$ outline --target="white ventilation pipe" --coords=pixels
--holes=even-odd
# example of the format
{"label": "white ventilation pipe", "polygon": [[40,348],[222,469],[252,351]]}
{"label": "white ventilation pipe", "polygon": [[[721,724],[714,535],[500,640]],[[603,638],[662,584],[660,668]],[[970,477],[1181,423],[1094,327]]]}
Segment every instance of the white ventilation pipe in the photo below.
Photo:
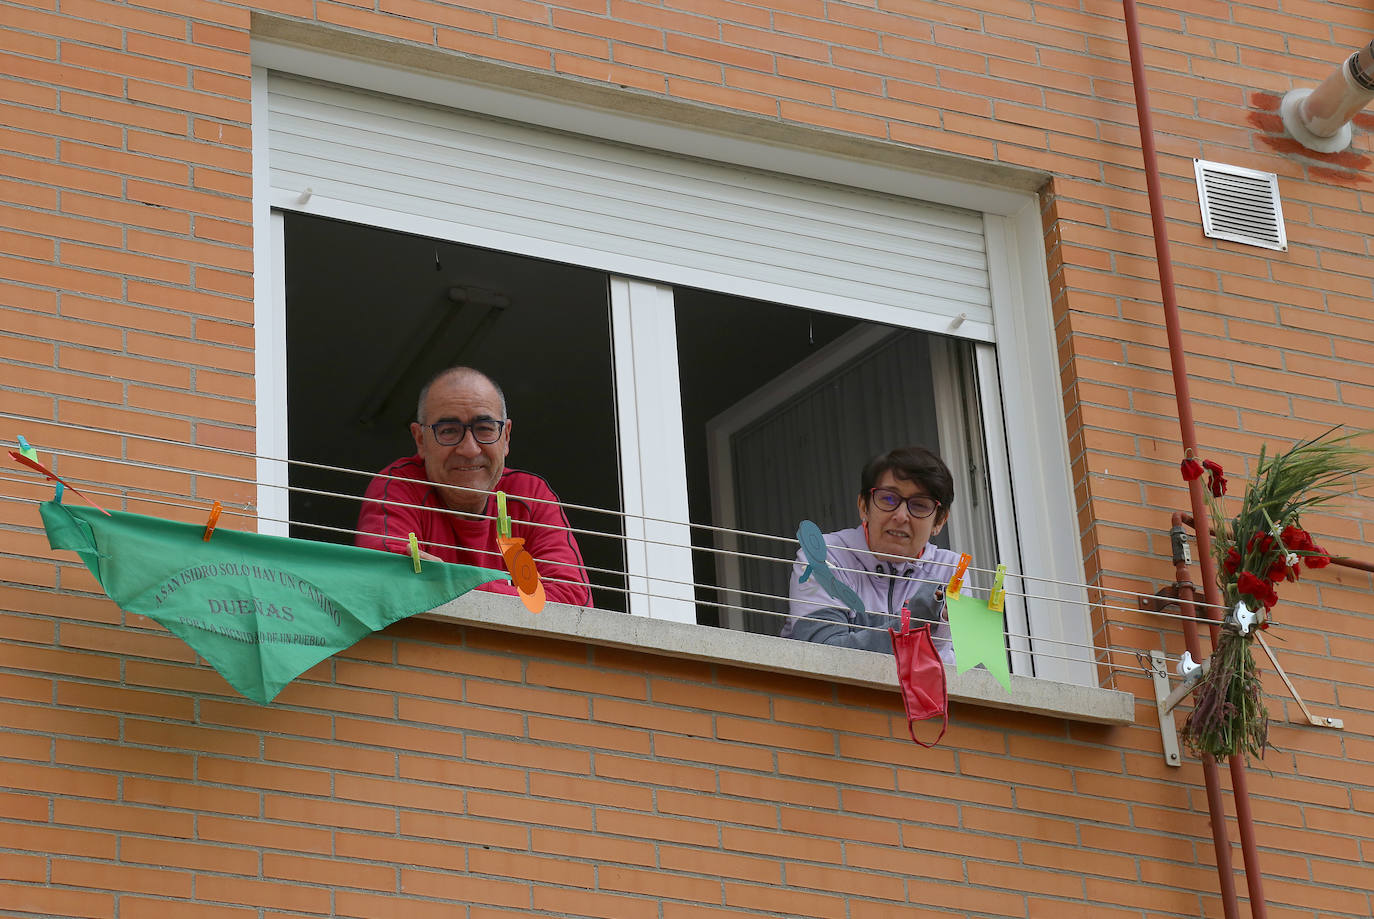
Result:
{"label": "white ventilation pipe", "polygon": [[1284,96],[1279,110],[1288,133],[1310,150],[1326,153],[1339,152],[1349,146],[1352,136],[1351,119],[1374,99],[1374,40],[1368,45],[1355,52],[1315,89],[1294,89]]}

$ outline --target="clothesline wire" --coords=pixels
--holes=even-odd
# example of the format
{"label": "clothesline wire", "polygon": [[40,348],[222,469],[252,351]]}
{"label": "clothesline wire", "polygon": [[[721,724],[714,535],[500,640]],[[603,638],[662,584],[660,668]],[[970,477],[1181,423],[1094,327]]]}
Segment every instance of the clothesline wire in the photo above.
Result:
{"label": "clothesline wire", "polygon": [[[1135,610],[1110,604],[1104,600],[1096,601],[1047,596],[1006,589],[1005,596],[1084,606],[1089,609],[1097,608],[1125,612],[1142,612],[1167,618],[1189,619],[1193,617],[1149,609]],[[588,567],[584,563],[582,567],[618,576],[651,578],[661,582],[702,588],[753,594],[773,599],[788,599],[776,595],[754,592],[740,588],[683,581],[649,574],[640,574]],[[680,548],[679,543],[647,539],[531,521],[519,521],[523,525],[540,528],[563,530],[583,535]],[[308,527],[338,533],[373,536],[380,539],[401,541],[399,536],[382,536],[357,530],[302,521],[291,521],[253,513],[234,511],[233,516]],[[830,564],[832,570],[863,574],[871,574],[891,580],[945,586],[946,580],[922,578],[892,573],[877,573]],[[432,511],[485,520],[496,519],[493,515],[456,512],[446,508],[435,508],[389,500],[376,500],[379,504]],[[793,564],[795,560],[735,552],[708,547],[691,547],[696,550],[769,562]],[[362,501],[359,496],[291,486],[293,490],[308,494]],[[431,547],[486,554],[499,554],[491,551],[430,542]],[[85,489],[98,496],[129,499],[127,493],[112,492],[96,486]],[[139,493],[182,498],[174,493],[148,489],[135,489]],[[159,502],[144,498],[138,498],[151,503],[189,509],[193,506],[185,503]],[[964,589],[973,592],[990,594],[991,589],[965,585]],[[31,479],[3,479],[14,482],[28,484]],[[1199,608],[1207,604],[1194,602]],[[535,559],[547,563],[553,560]]]}
{"label": "clothesline wire", "polygon": [[[760,538],[796,544],[796,538],[774,535],[624,513],[607,509],[531,497],[521,496],[520,500],[612,515],[625,518],[714,531],[754,538]],[[214,473],[203,473],[141,461],[133,461],[80,452],[51,449],[51,453],[177,473],[254,485],[264,484],[257,480]],[[219,452],[251,458],[301,465],[313,468],[398,481],[415,481],[406,477],[386,475],[298,460],[285,460],[237,451],[224,450]],[[1120,595],[1150,598],[1154,595],[1127,590],[1007,571],[1006,576],[1076,588]],[[706,546],[691,546],[693,550],[736,557],[791,564],[793,559],[768,556]],[[366,500],[363,496],[311,489],[300,486],[267,484],[271,487],[319,496],[361,501]],[[156,442],[184,446],[178,442],[144,435],[124,435],[102,429],[74,426],[86,430],[118,436],[139,437]],[[1080,605],[1093,605],[1082,601],[1008,591],[1009,595],[1059,602],[1071,602]],[[495,491],[438,483],[428,483],[432,486],[491,496]],[[376,499],[376,503],[457,514],[446,508],[434,508]],[[599,537],[633,539],[606,532],[569,528],[572,532]],[[871,550],[827,544],[828,548],[843,548],[857,554],[877,557],[881,554]],[[652,540],[642,538],[632,538],[645,544],[679,547],[680,543]],[[831,564],[830,569],[862,574],[870,573],[863,569],[846,568]],[[966,571],[995,574],[995,570],[969,565]],[[926,563],[951,568],[957,567],[955,563],[933,560]],[[562,528],[551,524],[542,524],[532,521],[521,521],[529,526]],[[490,515],[470,514],[467,516],[490,519]],[[926,579],[923,583],[943,583]],[[1203,601],[1198,601],[1198,606],[1209,606]],[[153,493],[169,495],[172,493],[154,491]],[[0,417],[13,417],[1,413]]]}
{"label": "clothesline wire", "polygon": [[[794,538],[635,515],[604,509],[521,496],[520,500],[616,515],[628,519],[636,519],[682,527],[705,529],[796,544]],[[94,460],[252,485],[264,484],[256,480],[216,473],[203,473],[142,461],[135,461],[76,451],[47,449],[55,455]],[[1154,595],[1118,588],[1068,581],[1040,576],[1007,572],[1006,576],[1111,594],[1132,597],[1153,599]],[[297,460],[284,460],[236,451],[219,451],[250,458],[262,458],[270,461],[294,463],[314,468],[402,481],[415,481],[404,477],[383,475]],[[792,564],[795,560],[706,546],[692,545],[691,550],[733,557]],[[571,532],[596,537],[619,539],[677,548],[681,543],[568,527]],[[267,486],[298,493],[356,501],[367,500],[362,496],[307,488],[303,486],[271,484]],[[1007,590],[1007,595],[1056,602],[1065,602],[1091,607],[1097,605],[1091,602],[1062,597],[1054,597]],[[386,500],[376,500],[375,503],[454,514],[459,514],[446,508],[435,508]],[[143,435],[122,435],[102,429],[73,426],[110,435],[140,437],[157,442],[186,446],[177,442]],[[911,578],[899,575],[886,575],[895,579],[934,584],[945,583],[939,580]],[[444,485],[465,492],[492,495],[495,491]],[[830,569],[863,574],[872,573],[862,569],[848,568],[831,564]],[[533,521],[521,521],[528,526],[563,529],[553,524],[544,524]],[[857,554],[880,555],[870,550],[828,546],[832,548],[844,548]],[[995,574],[992,569],[979,568],[969,565],[968,571]],[[140,489],[147,493],[177,496],[173,493],[153,489]],[[931,560],[926,563],[952,568],[953,563]],[[1226,609],[1200,600],[1194,606]],[[483,519],[492,519],[488,514],[467,514],[466,516]],[[18,417],[0,413],[0,417]]]}
{"label": "clothesline wire", "polygon": [[[796,538],[696,523],[678,521],[571,503],[523,496],[522,500],[620,517],[693,528],[739,536],[777,541],[793,544],[797,542]],[[395,476],[289,458],[285,459],[241,451],[205,447],[224,454],[373,478],[382,478],[394,481],[414,481],[402,476]],[[1118,588],[1113,588],[1023,573],[1007,572],[1007,576],[1070,587],[1128,596],[1147,597],[1152,596]],[[299,487],[211,473],[199,473],[174,467],[158,466],[154,464],[123,461],[127,465],[143,466],[173,472],[218,478],[241,483],[300,491]],[[88,426],[67,424],[63,427],[116,436],[129,437],[181,447],[191,446],[178,441],[146,435],[120,432]],[[491,496],[494,491],[440,483],[428,483],[435,487]],[[113,458],[73,451],[54,450],[48,451],[57,454],[119,462]],[[845,548],[854,553],[875,556],[880,554],[867,549],[826,545],[831,548]],[[722,553],[765,559],[772,558],[703,547],[693,547]],[[971,565],[965,570],[994,575],[996,570]],[[23,416],[0,413],[0,417],[18,420],[34,420]],[[312,492],[318,494],[344,498],[356,498],[356,496],[324,492]],[[953,568],[951,563],[931,562]]]}
{"label": "clothesline wire", "polygon": [[[1003,634],[1009,638],[1027,638],[1042,643],[1050,643],[1071,647],[1078,647],[1110,655],[1116,653],[1131,653],[1126,649],[1120,649],[1110,646],[1097,646],[1029,635],[1004,629]],[[774,617],[789,618],[803,618],[793,614],[701,600],[687,602],[730,610],[741,610]],[[596,585],[601,588],[629,596],[642,596],[652,599],[681,600],[681,598],[631,588],[608,585]],[[1095,659],[1094,663],[1116,670],[1127,671],[1151,672],[1149,668],[1122,665],[1110,660]],[[1080,662],[1081,658],[1052,653],[1046,650],[1038,650],[1034,653],[1037,658]],[[4,553],[9,557],[51,563],[51,558],[20,553]],[[578,586],[585,586],[580,581],[551,577],[540,577],[545,582]],[[886,627],[851,624],[850,628],[856,630],[886,632]],[[642,578],[646,580],[660,580],[653,578]],[[1166,657],[1166,661],[1177,660]]]}
{"label": "clothesline wire", "polygon": [[[1109,604],[1104,600],[1096,602],[1063,597],[1055,597],[1008,590],[1004,591],[1007,596],[1084,606],[1090,609],[1097,608],[1127,612],[1143,612],[1168,618],[1191,619],[1185,614],[1173,614],[1149,609],[1134,610]],[[356,530],[301,521],[284,520],[254,513],[234,512],[235,516],[308,527],[347,534],[374,536],[378,538],[400,540],[399,536],[385,537]],[[598,531],[567,527],[567,531],[582,535],[679,548],[679,543],[632,537]],[[691,549],[712,553],[769,562],[793,564],[795,560],[698,546]],[[388,500],[377,500],[379,504],[432,511],[487,520],[495,519],[492,515],[462,513],[443,508],[435,508]],[[919,578],[906,575],[881,573],[876,575],[891,580],[945,586],[947,581],[939,579]],[[626,577],[652,577],[658,581],[722,590],[742,590],[737,588],[686,582],[645,574],[633,574],[625,572]],[[359,496],[291,486],[293,490],[306,494],[362,501]],[[103,490],[98,485],[84,489],[98,496],[128,499],[128,494]],[[184,498],[174,493],[151,489],[134,489],[135,493],[160,495],[166,497]],[[562,526],[531,521],[519,521],[523,525],[540,528],[564,530]],[[144,498],[138,498],[147,502],[191,510],[192,504],[159,502]],[[830,565],[831,570],[862,574],[875,574],[866,570]],[[483,552],[463,546],[427,543],[436,548],[445,548],[464,551]],[[990,589],[965,584],[964,589],[973,592],[990,593]],[[4,479],[23,484],[32,484],[32,479]],[[1193,605],[1201,607],[1208,605],[1196,600]],[[610,571],[619,576],[623,572]],[[116,461],[135,465],[129,461]],[[777,599],[774,595],[763,595]],[[1148,597],[1153,595],[1138,594]]]}
{"label": "clothesline wire", "polygon": [[[587,571],[666,584],[744,594],[772,600],[789,601],[787,597],[772,594],[649,575],[631,574],[613,569],[582,565]],[[690,599],[645,591],[634,593],[652,598],[666,599],[786,618],[805,618],[803,614],[783,613],[735,604],[721,603],[694,598]],[[1068,641],[1004,630],[1007,636],[1094,650],[1111,650],[1110,646],[1099,648],[1096,644]],[[359,535],[357,530],[322,524],[297,522],[298,525],[340,534]],[[242,511],[223,509],[222,514],[254,520],[289,523],[278,518],[262,517]],[[480,555],[501,557],[498,551],[430,543],[431,547],[463,550]],[[147,503],[183,509],[192,509],[192,505],[151,499],[138,499]],[[541,580],[586,587],[582,582],[541,575]],[[848,627],[858,630],[886,631],[884,626],[868,626],[850,623]],[[883,611],[866,611],[871,615],[882,616],[896,620],[900,616]],[[32,480],[0,476],[0,481],[26,483]],[[1102,608],[1128,612],[1142,611],[1102,604]],[[99,497],[119,497],[118,493],[103,491],[93,491]],[[596,588],[620,591],[625,589],[597,583]],[[1190,618],[1180,614],[1160,614],[1173,618]],[[535,558],[536,563],[549,563],[553,560]]]}

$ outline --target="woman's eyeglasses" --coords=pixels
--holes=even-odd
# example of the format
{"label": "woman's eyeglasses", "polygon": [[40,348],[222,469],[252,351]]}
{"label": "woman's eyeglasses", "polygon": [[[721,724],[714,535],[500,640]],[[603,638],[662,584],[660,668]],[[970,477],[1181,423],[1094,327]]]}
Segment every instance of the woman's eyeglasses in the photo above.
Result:
{"label": "woman's eyeglasses", "polygon": [[870,498],[873,504],[883,511],[889,512],[894,511],[904,502],[910,515],[915,518],[922,519],[929,517],[940,507],[940,502],[925,495],[917,495],[905,499],[896,491],[882,487],[875,487],[870,490]]}

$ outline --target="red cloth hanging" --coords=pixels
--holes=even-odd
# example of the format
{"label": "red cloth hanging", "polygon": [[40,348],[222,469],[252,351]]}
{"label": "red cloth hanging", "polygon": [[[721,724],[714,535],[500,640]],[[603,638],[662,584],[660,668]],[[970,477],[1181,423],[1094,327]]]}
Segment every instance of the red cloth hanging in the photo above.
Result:
{"label": "red cloth hanging", "polygon": [[[928,624],[911,629],[909,609],[904,605],[901,612],[901,633],[889,629],[891,637],[910,735],[917,744],[929,748],[938,743],[947,729],[948,721],[948,698],[944,665],[933,644]],[[914,724],[938,716],[943,719],[939,734],[928,744],[915,735]]]}

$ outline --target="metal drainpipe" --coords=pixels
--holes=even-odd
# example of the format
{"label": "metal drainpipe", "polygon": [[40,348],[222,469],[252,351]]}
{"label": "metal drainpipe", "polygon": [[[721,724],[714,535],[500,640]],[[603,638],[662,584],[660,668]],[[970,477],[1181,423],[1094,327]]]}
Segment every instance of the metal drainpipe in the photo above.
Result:
{"label": "metal drainpipe", "polygon": [[[1240,919],[1232,861],[1232,848],[1224,818],[1225,812],[1216,760],[1210,755],[1205,755],[1202,760],[1212,835],[1217,862],[1220,891],[1225,919]],[[1185,514],[1176,511],[1172,516],[1171,539],[1179,612],[1185,617],[1181,621],[1187,649],[1195,660],[1202,660],[1194,603],[1194,588],[1191,582],[1186,550],[1187,535],[1183,525]]]}
{"label": "metal drainpipe", "polygon": [[[1198,451],[1174,280],[1171,252],[1169,247],[1147,84],[1144,69],[1135,0],[1123,0],[1124,16],[1132,69],[1133,81],[1165,321],[1183,448]],[[1261,872],[1254,836],[1244,761],[1233,756],[1229,763],[1247,881],[1252,919],[1267,919]],[[1193,518],[1198,522],[1196,534],[1208,618],[1215,619],[1222,600],[1216,581],[1208,514],[1201,479],[1188,483]],[[1225,822],[1225,812],[1213,806],[1209,788],[1209,811],[1212,822]],[[1222,871],[1221,856],[1218,852],[1218,872]]]}
{"label": "metal drainpipe", "polygon": [[1318,152],[1333,153],[1346,149],[1352,140],[1351,119],[1374,99],[1374,40],[1368,45],[1356,51],[1332,72],[1316,89],[1293,89],[1284,96],[1280,109],[1283,122],[1290,135],[1308,148]]}

